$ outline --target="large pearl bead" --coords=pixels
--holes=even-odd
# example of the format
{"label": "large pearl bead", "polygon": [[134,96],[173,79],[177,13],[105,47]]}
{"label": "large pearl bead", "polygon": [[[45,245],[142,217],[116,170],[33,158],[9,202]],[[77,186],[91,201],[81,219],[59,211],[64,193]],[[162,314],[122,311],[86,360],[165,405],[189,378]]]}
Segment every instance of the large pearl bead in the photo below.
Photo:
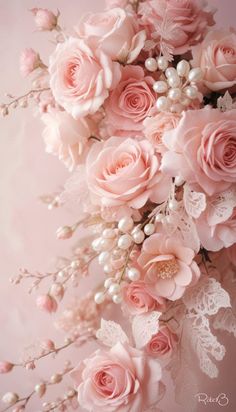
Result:
{"label": "large pearl bead", "polygon": [[133,239],[136,244],[141,244],[143,241],[145,237],[144,232],[140,230],[135,231],[132,235]]}
{"label": "large pearl bead", "polygon": [[184,92],[188,98],[192,99],[192,100],[197,98],[198,94],[198,89],[195,87],[193,86],[189,86],[185,88]]}
{"label": "large pearl bead", "polygon": [[170,88],[168,95],[169,99],[174,100],[172,101],[176,101],[180,99],[181,97],[181,89],[179,88],[172,88],[171,90]]}
{"label": "large pearl bead", "polygon": [[112,299],[115,304],[120,304],[122,301],[122,296],[119,294],[117,294],[113,296]]}
{"label": "large pearl bead", "polygon": [[177,72],[180,77],[187,77],[188,73],[189,73],[190,67],[189,63],[185,60],[181,60],[177,65]]}
{"label": "large pearl bead", "polygon": [[151,58],[146,59],[145,64],[146,69],[152,72],[155,72],[157,70],[158,66],[156,59],[149,57]]}
{"label": "large pearl bead", "polygon": [[110,253],[106,251],[103,251],[103,253],[102,251],[98,257],[98,261],[100,265],[104,265],[107,262],[110,257]]}
{"label": "large pearl bead", "polygon": [[139,280],[140,276],[140,272],[137,268],[133,267],[131,267],[128,271],[127,273],[128,277],[131,281],[135,281]]}
{"label": "large pearl bead", "polygon": [[130,217],[124,217],[119,221],[118,226],[119,230],[125,233],[130,231],[130,229],[131,231],[134,225],[133,219]]}
{"label": "large pearl bead", "polygon": [[132,239],[130,235],[126,234],[124,235],[123,235],[119,238],[118,243],[118,247],[121,249],[125,250],[129,248],[130,247],[132,243]]}
{"label": "large pearl bead", "polygon": [[164,71],[167,69],[168,65],[168,61],[165,57],[161,56],[157,59],[157,62],[159,70]]}
{"label": "large pearl bead", "polygon": [[176,69],[172,67],[170,67],[166,69],[165,74],[167,78],[171,77],[172,76],[178,76]]}
{"label": "large pearl bead", "polygon": [[145,225],[144,230],[145,234],[148,236],[152,235],[154,233],[155,229],[155,225],[151,223],[149,223]]}
{"label": "large pearl bead", "polygon": [[189,82],[199,82],[203,77],[203,73],[201,69],[199,68],[195,68],[191,69],[188,75],[188,78]]}
{"label": "large pearl bead", "polygon": [[162,94],[162,93],[166,93],[167,89],[168,91],[168,86],[166,82],[164,81],[158,81],[156,82],[155,82],[153,86],[153,90],[157,93]]}
{"label": "large pearl bead", "polygon": [[162,96],[158,98],[156,102],[156,106],[159,111],[164,111],[168,109],[169,105],[169,103],[167,97],[163,96]]}
{"label": "large pearl bead", "polygon": [[180,77],[177,75],[172,75],[168,77],[168,83],[170,87],[175,88],[179,87],[181,82]]}
{"label": "large pearl bead", "polygon": [[103,292],[97,292],[94,297],[94,299],[95,303],[100,304],[104,302],[105,298],[105,296]]}
{"label": "large pearl bead", "polygon": [[108,291],[110,295],[114,295],[119,293],[120,291],[120,285],[118,283],[114,283],[109,287],[109,291]]}

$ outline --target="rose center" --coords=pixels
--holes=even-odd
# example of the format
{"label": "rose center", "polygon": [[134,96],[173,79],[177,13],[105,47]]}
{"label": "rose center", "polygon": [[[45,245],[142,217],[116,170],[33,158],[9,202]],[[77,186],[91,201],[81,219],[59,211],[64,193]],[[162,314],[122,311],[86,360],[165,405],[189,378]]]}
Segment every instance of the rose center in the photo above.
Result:
{"label": "rose center", "polygon": [[165,260],[157,262],[156,262],[155,266],[157,277],[163,279],[171,278],[177,274],[179,270],[179,266],[177,261],[175,257],[172,258],[168,260]]}

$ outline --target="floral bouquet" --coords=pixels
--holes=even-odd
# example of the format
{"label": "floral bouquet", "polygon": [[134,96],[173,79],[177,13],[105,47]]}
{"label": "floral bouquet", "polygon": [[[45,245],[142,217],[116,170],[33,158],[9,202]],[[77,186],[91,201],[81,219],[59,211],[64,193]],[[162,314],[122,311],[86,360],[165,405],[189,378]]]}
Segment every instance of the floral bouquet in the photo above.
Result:
{"label": "floral bouquet", "polygon": [[[166,379],[167,372],[173,378],[176,402],[183,402],[184,411],[194,410],[193,399],[188,399],[187,386],[198,389],[198,381],[192,366],[193,356],[198,360],[199,368],[212,379],[218,376],[218,363],[225,356],[225,348],[216,335],[217,328],[236,335],[235,269],[236,265],[236,105],[233,100],[236,89],[236,31],[214,30],[214,11],[203,0],[108,0],[105,12],[85,14],[71,31],[61,29],[58,15],[46,9],[35,8],[31,10],[38,30],[51,32],[55,47],[46,64],[34,49],[24,49],[20,59],[20,72],[32,80],[32,89],[18,98],[9,95],[9,102],[1,105],[2,115],[8,115],[12,108],[32,106],[42,121],[46,152],[56,155],[71,172],[71,176],[56,193],[42,196],[42,201],[51,209],[69,206],[75,208],[78,218],[73,225],[59,227],[56,234],[58,239],[65,240],[74,237],[75,241],[70,257],[58,259],[54,271],[46,273],[32,272],[24,268],[11,280],[14,285],[30,279],[30,292],[40,290],[36,298],[37,307],[49,313],[56,312],[65,293],[72,287],[78,288],[78,297],[56,318],[55,326],[64,332],[65,340],[61,346],[50,339],[41,341],[18,364],[4,359],[0,364],[0,373],[11,373],[20,366],[30,370],[35,369],[42,358],[53,356],[71,346],[78,347],[92,341],[92,353],[82,361],[70,359],[60,371],[39,381],[29,394],[18,394],[17,388],[2,395],[3,411],[11,410],[15,412],[32,411],[30,403],[32,397],[37,396],[42,399],[41,411],[69,411],[81,409],[92,412],[159,412],[169,383]],[[96,272],[96,281],[87,281],[87,295],[81,296],[79,285],[82,278],[91,276],[91,272]],[[63,384],[64,379],[67,383],[56,399],[50,401],[50,386]]]}

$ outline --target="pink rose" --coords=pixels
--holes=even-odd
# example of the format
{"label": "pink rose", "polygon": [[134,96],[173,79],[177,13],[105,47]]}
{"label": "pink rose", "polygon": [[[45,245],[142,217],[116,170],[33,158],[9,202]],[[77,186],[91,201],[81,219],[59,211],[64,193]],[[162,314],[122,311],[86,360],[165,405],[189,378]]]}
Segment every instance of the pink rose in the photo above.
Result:
{"label": "pink rose", "polygon": [[140,280],[136,281],[130,283],[122,288],[123,300],[125,307],[132,315],[144,313],[157,309],[159,311],[163,310],[165,306],[165,299],[159,297],[155,299],[149,294],[148,290],[144,281]]}
{"label": "pink rose", "polygon": [[154,335],[152,337],[146,346],[145,349],[148,354],[149,355],[155,357],[162,357],[166,355],[170,355],[173,349],[177,343],[178,339],[177,335],[172,332],[171,331],[167,326],[160,326],[160,330]]}
{"label": "pink rose", "polygon": [[76,118],[82,117],[86,115],[95,113],[101,106],[109,94],[109,90],[116,85],[120,78],[120,68],[119,63],[110,61],[112,60],[100,50],[92,50],[83,40],[70,37],[69,39],[62,43],[58,44],[54,52],[50,57],[49,71],[51,76],[50,81],[51,88],[56,101],[69,113]]}
{"label": "pink rose", "polygon": [[207,107],[203,109],[184,112],[183,116],[178,124],[177,128],[165,133],[164,138],[164,142],[169,150],[163,155],[161,168],[163,172],[173,176],[181,175],[183,179],[190,183],[200,185],[206,193],[210,195],[227,189],[236,179],[236,110],[231,110],[223,113],[216,109]]}
{"label": "pink rose", "polygon": [[21,54],[20,59],[20,71],[23,77],[26,77],[36,69],[40,67],[45,67],[42,62],[38,53],[34,50],[31,48],[29,48],[24,50]]}
{"label": "pink rose", "polygon": [[123,63],[131,63],[136,59],[144,45],[146,38],[145,30],[140,31],[136,19],[122,8],[113,8],[102,13],[89,13],[83,16],[76,29],[77,34],[82,38],[86,39],[93,49],[99,48],[113,60],[117,60]]}
{"label": "pink rose", "polygon": [[166,112],[158,113],[157,115],[146,118],[143,123],[144,127],[144,134],[147,139],[152,143],[155,148],[157,152],[162,153],[167,150],[162,140],[164,133],[169,130],[176,128],[180,119],[180,115],[176,113]]}
{"label": "pink rose", "polygon": [[88,139],[92,134],[92,130],[94,129],[94,125],[91,120],[84,118],[78,119],[76,120],[65,111],[60,111],[52,110],[47,113],[42,115],[42,120],[45,125],[43,136],[46,146],[46,151],[55,155],[67,166],[69,170],[73,170],[81,161],[85,152],[89,145]]}
{"label": "pink rose", "polygon": [[140,256],[138,259],[138,264],[147,272],[144,279],[148,286],[148,292],[154,297],[159,297],[161,296],[173,301],[182,297],[187,286],[189,286],[200,276],[200,272],[198,266],[194,260],[194,253],[192,249],[182,246],[178,240],[174,238],[169,238],[160,233],[152,235],[144,241]]}
{"label": "pink rose", "polygon": [[154,80],[151,76],[145,76],[144,70],[139,66],[130,66],[123,67],[121,80],[118,86],[113,91],[105,103],[106,117],[106,122],[111,128],[113,133],[115,134],[119,131],[125,131],[127,136],[127,132],[135,132],[136,135],[142,132],[144,119],[149,115],[150,111],[155,104],[156,100],[155,93],[152,88]]}
{"label": "pink rose", "polygon": [[155,203],[159,203],[167,199],[171,182],[169,178],[162,175],[159,171],[160,162],[158,157],[154,154],[154,149],[149,141],[137,141],[133,139],[126,139],[119,137],[112,137],[104,143],[97,143],[92,146],[88,155],[86,163],[87,182],[91,195],[91,201],[95,204],[106,206],[116,206],[127,205],[135,209],[138,209],[145,205],[148,199]]}
{"label": "pink rose", "polygon": [[202,43],[192,48],[192,52],[193,58],[192,63],[193,67],[200,67],[204,74],[203,83],[209,90],[216,91],[230,88],[236,84],[236,33],[232,31],[230,32],[218,30],[220,31],[210,31],[204,39]]}
{"label": "pink rose", "polygon": [[206,11],[204,1],[200,0],[147,0],[139,4],[139,14],[141,18],[140,24],[146,28],[150,38],[155,34],[155,39],[159,37],[160,39],[160,27],[165,18],[169,23],[169,30],[163,31],[162,29],[162,37],[168,45],[169,44],[175,55],[180,55],[188,51],[191,45],[197,44],[203,37],[206,31],[207,27],[214,24],[213,13],[212,11]]}
{"label": "pink rose", "polygon": [[81,362],[78,368],[71,374],[78,392],[78,400],[81,406],[89,411],[104,412],[142,412],[148,408],[155,405],[160,400],[160,396],[163,391],[161,381],[161,368],[157,361],[145,355],[144,352],[133,348],[126,344],[118,343],[107,352],[103,350],[98,350],[89,358]]}
{"label": "pink rose", "polygon": [[40,31],[50,31],[54,30],[57,26],[57,20],[58,22],[59,12],[57,16],[54,13],[47,9],[38,8],[34,8],[30,10],[33,13],[36,26]]}

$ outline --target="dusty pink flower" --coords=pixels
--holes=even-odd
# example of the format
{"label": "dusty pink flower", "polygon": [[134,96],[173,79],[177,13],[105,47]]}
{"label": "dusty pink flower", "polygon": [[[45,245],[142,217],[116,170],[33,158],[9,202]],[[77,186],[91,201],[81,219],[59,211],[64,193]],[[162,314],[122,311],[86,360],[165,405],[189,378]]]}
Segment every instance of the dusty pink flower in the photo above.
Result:
{"label": "dusty pink flower", "polygon": [[[212,26],[214,23],[212,11],[206,11],[204,0],[147,0],[139,4],[139,14],[141,18],[140,22],[146,29],[150,38],[153,34],[156,38],[160,37],[160,27],[162,27],[161,33],[165,42],[171,46],[174,54],[179,55],[184,53],[189,50],[191,45],[197,44],[203,37],[208,26]],[[169,22],[169,29],[167,23],[164,24],[165,31],[162,26],[165,21]]]}
{"label": "dusty pink flower", "polygon": [[176,128],[164,134],[164,142],[169,150],[163,155],[161,168],[163,172],[173,176],[181,175],[188,183],[197,184],[209,195],[226,190],[236,179],[236,110],[231,110],[223,113],[216,109],[207,107],[203,109],[184,112],[183,116]]}
{"label": "dusty pink flower", "polygon": [[123,297],[124,307],[127,311],[133,315],[143,313],[157,309],[159,311],[163,310],[165,306],[165,299],[159,297],[154,299],[150,294],[146,285],[144,281],[140,280],[129,283],[122,288],[122,293]]}
{"label": "dusty pink flower", "polygon": [[104,143],[97,143],[92,146],[86,160],[87,183],[91,194],[91,201],[95,204],[106,206],[116,206],[127,205],[135,209],[138,209],[145,205],[148,199],[157,203],[164,201],[168,196],[171,181],[159,172],[159,168],[160,164],[159,159],[155,154],[151,143],[145,140],[141,141],[137,141],[133,139],[126,139],[119,137],[112,137]]}
{"label": "dusty pink flower", "polygon": [[132,132],[138,134],[142,132],[144,120],[149,114],[156,101],[155,93],[152,88],[154,80],[151,76],[146,76],[142,67],[129,65],[122,69],[122,75],[120,83],[113,91],[105,103],[106,118],[106,122],[110,127],[114,134],[119,134],[120,131],[125,131],[127,135]]}
{"label": "dusty pink flower", "polygon": [[133,348],[128,345],[118,343],[107,352],[103,350],[98,350],[89,358],[81,362],[78,368],[71,374],[78,392],[78,400],[81,406],[87,410],[99,412],[128,412],[132,411],[139,412],[143,411],[155,404],[159,401],[162,389],[161,378],[161,366],[153,359],[146,356],[144,352]]}
{"label": "dusty pink flower", "polygon": [[48,294],[44,295],[42,295],[38,296],[36,300],[36,304],[40,309],[45,311],[49,313],[55,312],[57,309],[57,303],[55,299],[51,296]]}
{"label": "dusty pink flower", "polygon": [[169,130],[176,128],[178,123],[180,119],[180,115],[176,113],[167,112],[163,112],[146,118],[143,123],[144,127],[144,136],[152,143],[155,148],[157,152],[162,153],[167,150],[162,140],[164,133]]}
{"label": "dusty pink flower", "polygon": [[27,48],[21,53],[20,60],[20,71],[23,77],[26,77],[36,69],[40,67],[41,67],[45,66],[43,65],[39,55],[36,51],[31,48]]}
{"label": "dusty pink flower", "polygon": [[0,374],[3,374],[8,373],[14,368],[14,364],[11,363],[7,361],[0,361]]}
{"label": "dusty pink flower", "polygon": [[116,62],[112,62],[110,58],[100,50],[93,49],[87,45],[84,40],[71,37],[63,43],[58,44],[50,59],[49,71],[50,73],[50,85],[56,101],[69,113],[75,118],[83,117],[88,114],[93,114],[100,108],[109,94],[109,90],[113,88],[119,81],[120,77],[120,65]]}
{"label": "dusty pink flower", "polygon": [[89,147],[89,138],[92,134],[95,127],[93,122],[87,118],[83,118],[75,119],[65,111],[50,110],[50,111],[42,115],[42,120],[45,126],[43,133],[43,138],[45,142],[47,152],[56,155],[67,166],[69,170],[73,170],[83,159],[84,154]]}
{"label": "dusty pink flower", "polygon": [[145,347],[146,352],[151,356],[156,357],[162,357],[168,354],[169,355],[171,354],[173,349],[177,343],[178,342],[178,338],[176,334],[171,331],[167,326],[160,326],[160,328],[158,332],[154,335],[152,337],[148,343]]}
{"label": "dusty pink flower", "polygon": [[89,13],[83,16],[76,29],[76,31],[80,38],[86,39],[93,49],[99,48],[113,60],[119,61],[125,63],[131,63],[136,59],[144,45],[146,38],[145,30],[140,31],[136,19],[122,8],[113,8],[109,10],[101,13]]}
{"label": "dusty pink flower", "polygon": [[53,30],[57,27],[57,23],[59,14],[57,16],[51,11],[47,9],[38,8],[34,8],[30,10],[33,14],[34,15],[34,19],[37,29],[41,31],[49,31]]}
{"label": "dusty pink flower", "polygon": [[182,297],[186,288],[201,275],[198,266],[194,260],[194,252],[192,249],[182,246],[180,242],[173,237],[169,238],[162,234],[155,234],[152,235],[144,241],[140,256],[138,259],[138,263],[146,273],[144,280],[147,284],[149,293],[154,297],[164,297],[174,301]]}
{"label": "dusty pink flower", "polygon": [[209,90],[216,91],[230,88],[236,84],[236,32],[230,31],[232,32],[217,30],[219,31],[210,31],[201,43],[192,48],[192,52],[193,58],[192,63],[193,67],[200,67],[204,74],[203,83]]}

